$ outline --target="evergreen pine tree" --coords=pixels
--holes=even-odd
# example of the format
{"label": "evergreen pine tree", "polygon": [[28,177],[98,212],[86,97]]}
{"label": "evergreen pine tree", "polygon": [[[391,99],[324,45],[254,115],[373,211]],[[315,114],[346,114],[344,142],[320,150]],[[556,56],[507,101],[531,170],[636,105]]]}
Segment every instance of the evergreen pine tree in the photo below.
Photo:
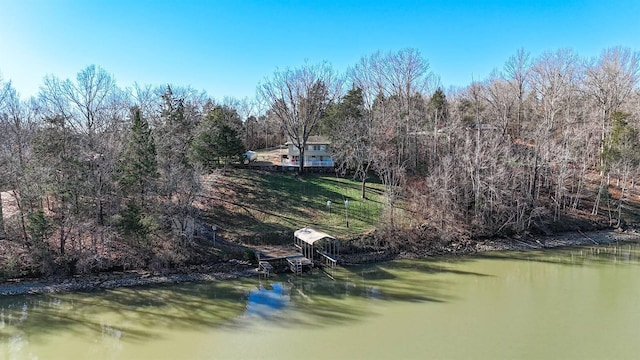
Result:
{"label": "evergreen pine tree", "polygon": [[120,160],[119,164],[120,176],[120,181],[125,195],[139,196],[140,207],[144,210],[145,204],[145,196],[153,189],[154,181],[158,177],[155,142],[151,130],[147,121],[141,115],[141,110],[135,106],[132,110],[132,123],[130,136]]}
{"label": "evergreen pine tree", "polygon": [[150,226],[145,220],[142,210],[135,202],[129,200],[121,213],[121,217],[117,223],[117,226],[123,234],[138,241],[141,240],[146,239],[150,231]]}
{"label": "evergreen pine tree", "polygon": [[218,106],[209,112],[202,123],[200,125],[192,146],[196,160],[202,163],[205,168],[210,169],[214,168],[221,163],[225,165],[235,160],[240,160],[245,150],[241,139],[238,132],[229,119],[234,119],[235,110],[230,109]]}

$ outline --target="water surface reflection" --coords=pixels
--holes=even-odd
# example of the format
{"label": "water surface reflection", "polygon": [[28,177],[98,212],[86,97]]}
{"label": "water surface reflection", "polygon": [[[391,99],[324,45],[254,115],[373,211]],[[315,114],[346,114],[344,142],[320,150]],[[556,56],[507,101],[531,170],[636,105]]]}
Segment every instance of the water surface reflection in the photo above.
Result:
{"label": "water surface reflection", "polygon": [[[571,346],[587,346],[594,355],[600,354],[596,347],[608,347],[617,358],[625,358],[627,353],[616,352],[611,346],[627,346],[629,351],[640,350],[625,339],[640,330],[640,286],[636,280],[640,274],[640,253],[636,244],[560,250],[494,253],[471,257],[389,262],[336,270],[331,278],[322,273],[301,277],[281,275],[267,280],[253,278],[210,283],[122,289],[84,293],[8,297],[0,298],[0,358],[121,358],[210,358],[217,354],[219,358],[287,358],[286,354],[276,353],[277,345],[291,347],[299,341],[311,349],[329,341],[346,356],[358,358],[425,357],[418,351],[440,351],[440,357],[453,358],[527,357],[524,350],[540,358],[551,356],[571,358],[571,354],[591,354]],[[566,347],[541,350],[527,340],[532,338],[556,342]],[[491,335],[510,339],[512,347],[503,350]],[[602,341],[587,332],[592,328],[607,328]],[[379,348],[384,342],[379,336],[398,341]],[[249,344],[261,344],[260,351],[254,353]],[[360,347],[360,352],[348,353],[354,344]],[[405,348],[415,348],[416,353],[405,353]],[[463,338],[466,346],[456,345]],[[280,344],[280,338],[288,340],[287,344]]]}
{"label": "water surface reflection", "polygon": [[248,296],[245,314],[251,316],[256,316],[266,318],[285,308],[290,303],[290,297],[288,293],[285,289],[282,283],[275,283],[265,286],[261,285],[250,291]]}

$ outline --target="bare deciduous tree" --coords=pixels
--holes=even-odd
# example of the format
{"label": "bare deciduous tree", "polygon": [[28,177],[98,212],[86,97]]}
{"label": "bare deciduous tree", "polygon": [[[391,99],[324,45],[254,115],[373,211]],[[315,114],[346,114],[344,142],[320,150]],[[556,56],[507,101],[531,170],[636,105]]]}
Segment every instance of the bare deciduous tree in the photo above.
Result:
{"label": "bare deciduous tree", "polygon": [[594,101],[598,107],[601,113],[601,118],[602,130],[601,137],[602,141],[601,146],[601,152],[604,151],[604,140],[609,130],[611,114],[619,109],[625,100],[630,96],[640,80],[640,54],[628,48],[619,47],[615,47],[604,50],[599,58],[591,60],[586,69],[584,88],[585,93],[589,95]]}
{"label": "bare deciduous tree", "polygon": [[263,101],[270,105],[270,109],[281,123],[286,133],[300,154],[299,161],[299,174],[304,172],[304,156],[308,137],[312,135],[329,105],[335,101],[340,94],[341,82],[337,75],[331,66],[327,62],[315,65],[306,64],[299,68],[282,70],[278,70],[258,88],[259,95]]}
{"label": "bare deciduous tree", "polygon": [[515,94],[517,107],[515,122],[511,127],[512,129],[513,127],[512,136],[519,139],[523,114],[523,107],[524,97],[526,93],[530,72],[531,63],[530,58],[530,54],[522,48],[519,48],[516,53],[508,59],[504,66],[505,79],[507,80],[512,89],[512,93]]}
{"label": "bare deciduous tree", "polygon": [[[586,68],[584,88],[585,93],[592,98],[600,112],[601,133],[600,138],[600,153],[603,154],[606,150],[607,146],[605,142],[611,126],[611,116],[614,112],[619,110],[624,101],[630,96],[640,80],[640,55],[627,48],[615,47],[604,50],[598,59],[592,59]],[[602,156],[600,160],[601,172],[601,182],[592,212],[594,214],[598,214],[599,201],[602,197],[605,185],[604,161]]]}

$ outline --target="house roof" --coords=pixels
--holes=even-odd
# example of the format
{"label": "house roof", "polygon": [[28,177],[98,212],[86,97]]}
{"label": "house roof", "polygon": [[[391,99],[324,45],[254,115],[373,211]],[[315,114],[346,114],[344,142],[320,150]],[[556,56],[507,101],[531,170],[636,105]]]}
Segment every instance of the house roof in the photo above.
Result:
{"label": "house roof", "polygon": [[317,231],[313,229],[305,227],[294,232],[294,236],[303,241],[311,245],[318,241],[325,239],[329,239],[336,240],[336,238],[330,235],[323,232]]}
{"label": "house roof", "polygon": [[[320,136],[309,136],[306,143],[308,145],[326,145],[331,143],[326,137]],[[286,143],[285,145],[293,144],[293,143],[290,138]]]}

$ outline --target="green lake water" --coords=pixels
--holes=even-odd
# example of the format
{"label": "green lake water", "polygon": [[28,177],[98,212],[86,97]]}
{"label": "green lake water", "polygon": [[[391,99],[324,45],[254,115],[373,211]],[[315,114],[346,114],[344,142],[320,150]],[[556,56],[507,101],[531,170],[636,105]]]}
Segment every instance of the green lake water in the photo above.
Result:
{"label": "green lake water", "polygon": [[299,277],[283,275],[266,280],[254,278],[198,284],[185,284],[148,288],[133,288],[94,292],[0,298],[0,359],[442,359],[640,359],[640,245],[625,243],[618,246],[589,247],[560,250],[498,253],[451,259],[396,261],[336,270],[333,280],[321,273]]}

